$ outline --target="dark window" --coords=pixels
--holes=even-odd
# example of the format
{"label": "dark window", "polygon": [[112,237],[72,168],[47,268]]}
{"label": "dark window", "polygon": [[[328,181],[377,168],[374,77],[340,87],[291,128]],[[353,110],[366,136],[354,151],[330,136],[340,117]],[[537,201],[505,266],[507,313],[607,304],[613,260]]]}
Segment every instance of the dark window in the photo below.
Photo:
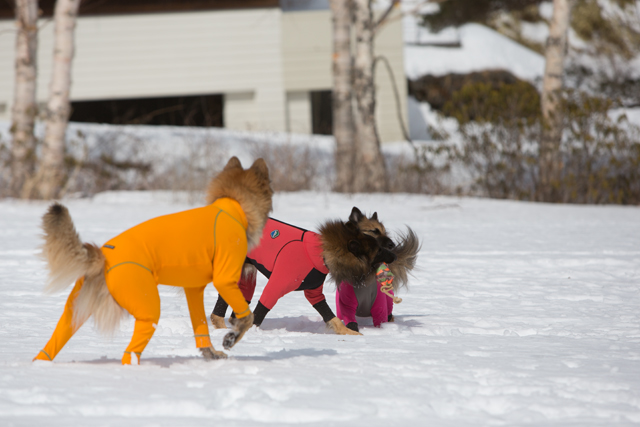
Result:
{"label": "dark window", "polygon": [[333,133],[332,98],[331,91],[312,91],[311,96],[312,134],[332,135]]}
{"label": "dark window", "polygon": [[78,101],[71,103],[72,111],[70,121],[118,124],[133,124],[217,127],[223,127],[223,95],[203,95],[201,96],[191,96],[110,100]]}

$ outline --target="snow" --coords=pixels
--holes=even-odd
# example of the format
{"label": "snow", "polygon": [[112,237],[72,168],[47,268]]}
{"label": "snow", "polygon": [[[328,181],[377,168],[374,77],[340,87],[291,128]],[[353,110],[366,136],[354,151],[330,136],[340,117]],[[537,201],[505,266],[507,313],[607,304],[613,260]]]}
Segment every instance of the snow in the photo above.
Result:
{"label": "snow", "polygon": [[[40,239],[39,222],[47,203],[0,200],[0,426],[123,426],[281,425],[334,426],[476,426],[487,425],[584,426],[637,425],[640,421],[640,212],[639,207],[551,205],[506,201],[397,194],[349,196],[318,192],[276,194],[273,217],[314,230],[325,219],[346,217],[354,205],[370,213],[376,210],[389,230],[400,231],[409,224],[423,241],[418,268],[402,303],[395,306],[396,321],[374,329],[370,319],[360,319],[362,337],[332,335],[300,292],[287,295],[273,308],[260,329],[252,328],[224,361],[204,362],[195,348],[184,295],[172,288],[161,286],[162,314],[157,331],[143,355],[141,366],[121,366],[119,360],[132,332],[132,321],[125,322],[121,332],[111,339],[98,336],[90,323],[83,326],[53,362],[30,362],[49,338],[69,293],[43,296],[44,264],[36,255]],[[184,194],[161,192],[111,192],[88,199],[65,200],[83,240],[102,243],[115,234],[148,218],[193,207]],[[217,294],[210,285],[204,302],[210,312]],[[213,343],[219,348],[225,331],[212,330]],[[334,306],[333,285],[325,286],[330,306]],[[266,281],[259,278],[257,295]]]}
{"label": "snow", "polygon": [[533,82],[542,76],[544,71],[544,57],[539,54],[484,26],[477,24],[465,24],[458,29],[461,48],[445,48],[433,46],[405,45],[405,71],[408,78],[415,79],[427,74],[438,75],[444,75],[450,73],[466,73],[491,69],[501,69],[508,70],[519,78]]}

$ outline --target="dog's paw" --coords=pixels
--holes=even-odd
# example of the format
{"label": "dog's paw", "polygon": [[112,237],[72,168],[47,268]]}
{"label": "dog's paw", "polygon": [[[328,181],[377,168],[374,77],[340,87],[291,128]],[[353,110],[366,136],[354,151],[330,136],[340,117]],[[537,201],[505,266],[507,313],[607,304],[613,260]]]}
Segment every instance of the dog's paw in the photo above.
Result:
{"label": "dog's paw", "polygon": [[228,357],[224,352],[215,350],[216,349],[212,346],[208,347],[204,347],[199,349],[201,353],[206,360],[210,360],[225,359]]}
{"label": "dog's paw", "polygon": [[222,344],[224,349],[229,350],[235,345],[238,335],[234,332],[233,331],[228,333],[224,336]]}
{"label": "dog's paw", "polygon": [[231,349],[236,343],[240,341],[246,332],[253,324],[254,316],[252,312],[249,315],[239,319],[236,318],[234,324],[233,323],[234,328],[231,332],[227,333],[223,339],[223,347],[227,350]]}
{"label": "dog's paw", "polygon": [[395,322],[395,317],[391,314],[389,314],[388,317],[388,322]]}
{"label": "dog's paw", "polygon": [[216,315],[212,313],[210,317],[211,322],[213,327],[216,329],[226,329],[227,327],[225,323],[224,318]]}
{"label": "dog's paw", "polygon": [[327,326],[331,329],[337,334],[342,335],[362,335],[361,333],[352,330],[346,327],[342,321],[336,317],[327,322]]}

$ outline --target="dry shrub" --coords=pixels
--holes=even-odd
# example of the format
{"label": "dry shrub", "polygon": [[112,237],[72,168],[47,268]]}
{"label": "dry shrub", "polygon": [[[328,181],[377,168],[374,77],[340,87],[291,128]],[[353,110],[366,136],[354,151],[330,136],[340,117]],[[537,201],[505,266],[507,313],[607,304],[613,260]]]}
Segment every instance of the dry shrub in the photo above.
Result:
{"label": "dry shrub", "polygon": [[206,136],[201,138],[185,141],[185,155],[172,158],[170,163],[166,164],[163,168],[155,168],[150,185],[152,189],[162,189],[187,192],[189,202],[193,203],[201,200],[209,182],[224,166],[229,157],[227,150],[214,138]]}
{"label": "dry shrub", "polygon": [[166,147],[131,133],[116,130],[93,134],[93,141],[89,143],[85,134],[79,132],[69,141],[66,159],[67,180],[62,193],[80,196],[89,196],[103,191],[124,190],[167,190],[187,192],[189,202],[196,202],[202,200],[202,195],[210,179],[223,167],[228,155],[226,150],[214,139],[208,136],[188,138],[178,147],[172,147],[170,155],[163,151]]}
{"label": "dry shrub", "polygon": [[553,191],[550,196],[540,191],[538,157],[542,126],[540,114],[533,114],[540,107],[537,97],[528,97],[516,86],[504,85],[496,90],[481,84],[460,91],[445,108],[460,121],[459,131],[462,141],[459,146],[444,142],[432,150],[442,149],[449,168],[459,166],[470,172],[473,182],[467,193],[476,195],[523,200],[536,200],[550,202],[640,204],[640,128],[630,124],[624,115],[617,120],[612,119],[611,111],[617,104],[610,100],[585,93],[569,90],[562,93],[561,114],[564,119],[564,135],[556,156],[562,168],[559,178],[552,183]]}
{"label": "dry shrub", "polygon": [[556,201],[578,203],[591,203],[640,204],[640,128],[630,123],[624,114],[615,121],[608,112],[616,105],[612,100],[588,95],[580,92],[567,91],[563,98],[563,108],[565,116],[565,135],[560,152],[563,169],[559,182],[554,183],[559,192],[560,198]]}
{"label": "dry shrub", "polygon": [[330,188],[330,167],[327,162],[328,156],[321,151],[307,145],[254,143],[251,152],[255,158],[263,158],[269,167],[271,181],[274,191],[297,191]]}
{"label": "dry shrub", "polygon": [[150,162],[144,160],[144,141],[130,134],[115,131],[96,134],[94,143],[88,145],[86,135],[79,130],[75,136],[68,141],[67,152],[65,160],[66,181],[61,192],[60,197],[70,194],[77,196],[89,196],[103,191],[116,190],[146,190],[150,188],[150,178],[152,174],[152,166]]}
{"label": "dry shrub", "polygon": [[0,134],[0,198],[10,196],[11,194],[10,182],[11,178],[11,155],[8,143],[4,139],[2,134]]}
{"label": "dry shrub", "polygon": [[421,145],[415,148],[413,156],[404,155],[386,156],[386,162],[390,192],[400,192],[437,195],[448,195],[461,194],[462,190],[455,182],[452,176],[451,147],[443,144],[432,144],[430,145]]}

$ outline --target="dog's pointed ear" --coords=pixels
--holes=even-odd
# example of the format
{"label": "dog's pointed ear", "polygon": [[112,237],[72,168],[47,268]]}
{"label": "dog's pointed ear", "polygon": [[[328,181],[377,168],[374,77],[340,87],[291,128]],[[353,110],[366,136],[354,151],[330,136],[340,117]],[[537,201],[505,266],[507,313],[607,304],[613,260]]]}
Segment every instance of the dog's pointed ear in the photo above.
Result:
{"label": "dog's pointed ear", "polygon": [[254,162],[250,169],[267,179],[269,179],[269,171],[266,163],[264,159],[263,158],[259,158]]}
{"label": "dog's pointed ear", "polygon": [[363,249],[362,245],[359,241],[355,240],[350,240],[348,243],[347,247],[349,251],[357,257],[360,257],[363,253]]}
{"label": "dog's pointed ear", "polygon": [[378,219],[377,212],[374,212],[372,216],[369,218],[374,221],[378,221]]}
{"label": "dog's pointed ear", "polygon": [[349,217],[349,220],[358,223],[364,216],[360,210],[356,207],[354,206]]}
{"label": "dog's pointed ear", "polygon": [[233,155],[229,160],[227,164],[224,168],[223,170],[228,170],[235,169],[239,168],[242,169],[242,167],[241,163],[237,157]]}

